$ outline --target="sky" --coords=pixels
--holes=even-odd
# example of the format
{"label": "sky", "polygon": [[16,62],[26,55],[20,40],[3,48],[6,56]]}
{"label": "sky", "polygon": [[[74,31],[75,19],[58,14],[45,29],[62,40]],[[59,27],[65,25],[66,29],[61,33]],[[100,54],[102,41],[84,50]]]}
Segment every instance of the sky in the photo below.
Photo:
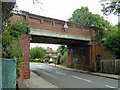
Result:
{"label": "sky", "polygon": [[[44,16],[57,19],[67,21],[67,19],[71,17],[73,12],[77,9],[80,8],[82,7],[80,6],[84,6],[84,7],[86,6],[90,9],[88,10],[94,14],[98,14],[104,17],[104,19],[108,20],[112,25],[116,25],[118,21],[118,17],[114,15],[111,15],[107,16],[103,15],[103,12],[101,12],[102,7],[101,4],[100,0],[38,0],[43,4],[37,4],[35,5],[31,2],[34,0],[17,0],[16,2],[18,6],[19,9],[21,10],[28,11],[28,12],[42,16]],[[48,45],[42,44],[33,44],[33,42],[30,46],[30,47],[41,46],[45,48],[48,47],[54,48],[52,49],[56,50],[58,46],[57,45],[55,46],[51,45],[53,44]]]}

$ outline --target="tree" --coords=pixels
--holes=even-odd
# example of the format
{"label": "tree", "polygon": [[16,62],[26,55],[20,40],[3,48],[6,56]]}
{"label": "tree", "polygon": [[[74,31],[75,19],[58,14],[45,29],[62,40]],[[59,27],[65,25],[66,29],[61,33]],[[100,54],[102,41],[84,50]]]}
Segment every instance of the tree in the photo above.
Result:
{"label": "tree", "polygon": [[4,26],[7,22],[7,21],[11,15],[11,11],[14,7],[16,3],[17,2],[2,2],[2,16],[3,28]]}
{"label": "tree", "polygon": [[106,38],[104,40],[104,44],[106,48],[107,49],[113,51],[113,53],[117,56],[115,57],[119,59],[120,57],[120,31],[117,29],[120,28],[120,26],[116,25],[117,26],[114,26],[112,30],[106,33]]}
{"label": "tree", "polygon": [[102,4],[103,8],[102,11],[103,11],[105,15],[113,14],[116,15],[120,15],[120,1],[118,0],[110,0],[112,1],[108,0],[103,0],[100,2],[104,2],[106,3]]}
{"label": "tree", "polygon": [[[120,26],[120,22],[117,22],[119,23],[110,30],[111,31],[106,32],[106,38],[104,40],[104,44],[106,48],[107,49],[113,51],[113,52],[116,56],[116,58],[120,58],[120,29],[119,31]],[[113,0],[109,1],[111,0],[108,1],[102,0],[106,3],[102,4],[103,7],[102,11],[103,11],[105,15],[110,15],[111,14],[118,15],[119,17],[120,13],[120,1],[118,0],[111,1]]]}
{"label": "tree", "polygon": [[44,48],[40,47],[34,47],[30,49],[30,55],[32,59],[39,58],[41,59],[42,58],[46,55],[46,50]]}
{"label": "tree", "polygon": [[56,58],[58,64],[63,63],[63,60],[64,62],[66,55],[67,57],[67,46],[66,48],[63,44],[62,46],[59,46],[57,50],[59,53],[58,58],[57,56],[57,60]]}
{"label": "tree", "polygon": [[93,19],[92,15],[91,11],[90,13],[88,7],[81,7],[81,9],[77,9],[73,12],[72,17],[68,19],[70,22],[82,25],[87,26],[92,26],[92,22],[94,21],[94,17]]}
{"label": "tree", "polygon": [[101,42],[105,35],[104,34],[105,31],[110,30],[112,26],[110,24],[107,20],[103,20],[105,19],[101,16],[97,14],[93,14],[90,12],[89,11],[88,7],[81,7],[81,9],[78,9],[73,12],[72,17],[68,19],[69,21],[70,22],[82,25],[87,26],[93,26],[99,28],[99,34],[96,29],[95,31],[96,35],[96,40],[97,38],[98,42]]}

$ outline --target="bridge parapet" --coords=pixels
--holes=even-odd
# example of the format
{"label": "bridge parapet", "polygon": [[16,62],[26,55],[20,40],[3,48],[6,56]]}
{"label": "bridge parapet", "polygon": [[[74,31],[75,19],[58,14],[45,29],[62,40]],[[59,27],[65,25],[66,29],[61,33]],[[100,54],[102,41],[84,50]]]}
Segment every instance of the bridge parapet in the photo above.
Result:
{"label": "bridge parapet", "polygon": [[84,36],[82,35],[87,36],[89,36],[91,38],[92,29],[90,27],[82,26],[80,25],[67,22],[69,28],[65,31],[64,30],[63,28],[65,21],[54,19],[46,17],[34,15],[33,14],[29,14],[29,26],[32,28],[38,29],[42,29],[55,31],[59,32],[57,31],[61,32],[65,32],[70,34],[76,34]]}
{"label": "bridge parapet", "polygon": [[[69,28],[66,30],[65,31],[63,27],[66,21],[64,21],[60,20],[47,17],[45,17],[41,16],[28,13],[29,12],[22,11],[22,14],[16,14],[15,12],[14,17],[18,19],[22,19],[24,18],[29,21],[29,26],[31,29],[32,34],[31,32],[31,34],[35,35],[35,33],[41,33],[42,35],[41,30],[43,33],[43,29],[45,33],[48,32],[52,32],[50,33],[56,34],[56,33],[60,35],[60,36],[62,35],[66,35],[70,37],[75,36],[75,37],[79,37],[79,36],[83,38],[80,40],[86,40],[84,41],[88,40],[87,41],[95,40],[95,36],[94,29],[93,27],[83,26],[81,25],[68,22],[67,23]],[[60,37],[63,38],[65,37]],[[43,36],[45,36],[44,34]],[[75,39],[74,37],[73,39]]]}

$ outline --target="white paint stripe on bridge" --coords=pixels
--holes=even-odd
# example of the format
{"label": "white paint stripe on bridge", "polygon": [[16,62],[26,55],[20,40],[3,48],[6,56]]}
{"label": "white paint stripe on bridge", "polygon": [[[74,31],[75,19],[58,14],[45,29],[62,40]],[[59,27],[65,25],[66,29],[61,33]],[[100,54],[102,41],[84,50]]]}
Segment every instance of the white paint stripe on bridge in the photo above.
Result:
{"label": "white paint stripe on bridge", "polygon": [[71,77],[82,80],[89,82],[93,82],[87,79],[82,78],[74,76],[71,76]]}
{"label": "white paint stripe on bridge", "polygon": [[57,71],[55,72],[62,75],[66,75],[67,74],[63,73]]}
{"label": "white paint stripe on bridge", "polygon": [[105,85],[106,87],[111,88],[117,88],[109,85]]}

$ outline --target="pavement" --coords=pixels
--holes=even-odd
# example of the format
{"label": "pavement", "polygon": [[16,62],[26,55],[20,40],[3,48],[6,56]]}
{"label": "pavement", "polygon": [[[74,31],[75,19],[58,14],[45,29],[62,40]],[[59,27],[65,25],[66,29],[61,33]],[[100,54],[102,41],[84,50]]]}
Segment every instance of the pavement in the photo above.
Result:
{"label": "pavement", "polygon": [[[42,76],[31,71],[30,74],[31,72],[31,78],[29,79],[24,80],[20,88],[60,88],[58,86],[52,83],[50,83],[50,81],[43,78]],[[86,75],[86,73],[89,74],[93,75],[98,76],[109,78],[118,80],[118,78],[119,80],[118,75],[110,74],[99,73],[95,73],[87,71],[79,70],[68,68],[64,66],[58,65],[55,66],[55,64],[46,64],[53,67],[61,68],[61,69],[75,72],[85,73]]]}
{"label": "pavement", "polygon": [[20,89],[21,88],[58,88],[58,87],[52,84],[46,80],[42,78],[33,72],[32,71],[30,72],[31,76],[30,79],[25,79],[21,85]]}
{"label": "pavement", "polygon": [[70,68],[68,68],[64,66],[60,65],[56,65],[52,63],[51,64],[47,64],[54,67],[56,67],[61,68],[67,70],[73,71],[76,72],[85,73],[98,76],[109,78],[114,79],[120,80],[120,76],[118,75],[112,74],[108,74],[95,72],[86,71],[82,70],[78,70]]}

